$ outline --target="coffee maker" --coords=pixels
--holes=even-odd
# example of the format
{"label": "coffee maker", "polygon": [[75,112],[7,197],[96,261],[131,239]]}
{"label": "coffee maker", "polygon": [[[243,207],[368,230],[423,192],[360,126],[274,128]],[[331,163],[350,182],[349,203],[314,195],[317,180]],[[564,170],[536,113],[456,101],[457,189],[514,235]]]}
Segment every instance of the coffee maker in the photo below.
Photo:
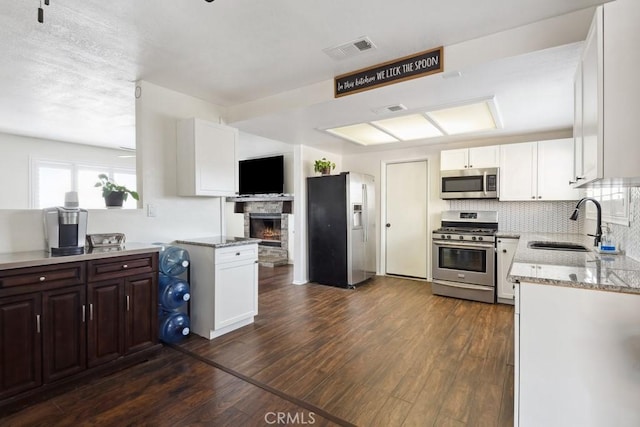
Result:
{"label": "coffee maker", "polygon": [[79,208],[77,192],[69,192],[65,194],[65,200],[64,207],[44,208],[44,221],[46,245],[52,255],[57,256],[74,255],[83,254],[86,236],[88,210]]}

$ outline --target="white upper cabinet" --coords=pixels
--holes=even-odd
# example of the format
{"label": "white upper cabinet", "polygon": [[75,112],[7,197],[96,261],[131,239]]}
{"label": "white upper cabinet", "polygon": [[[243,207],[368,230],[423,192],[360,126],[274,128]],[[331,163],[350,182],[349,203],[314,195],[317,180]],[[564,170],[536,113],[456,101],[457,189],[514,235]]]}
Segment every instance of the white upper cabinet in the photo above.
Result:
{"label": "white upper cabinet", "polygon": [[499,146],[487,146],[485,147],[478,147],[461,149],[447,150],[441,151],[441,165],[440,170],[476,169],[485,168],[494,168],[499,166]]}
{"label": "white upper cabinet", "polygon": [[640,185],[640,168],[637,160],[640,156],[640,145],[637,141],[637,122],[640,115],[640,103],[637,96],[640,92],[640,80],[637,76],[637,71],[640,66],[640,32],[637,27],[640,17],[640,3],[636,0],[616,0],[597,8],[585,44],[580,64],[576,73],[575,94],[576,113],[574,119],[575,159],[574,176],[575,186],[588,186],[602,180],[596,185],[619,184],[630,186]]}
{"label": "white upper cabinet", "polygon": [[177,138],[177,176],[178,194],[182,196],[235,196],[237,187],[237,175],[236,142],[238,138],[238,130],[231,127],[194,118],[178,121]]}
{"label": "white upper cabinet", "polygon": [[500,146],[500,201],[563,200],[576,200],[582,197],[582,191],[572,188],[570,182],[573,170],[573,157],[574,141],[570,138],[562,139],[504,145]]}

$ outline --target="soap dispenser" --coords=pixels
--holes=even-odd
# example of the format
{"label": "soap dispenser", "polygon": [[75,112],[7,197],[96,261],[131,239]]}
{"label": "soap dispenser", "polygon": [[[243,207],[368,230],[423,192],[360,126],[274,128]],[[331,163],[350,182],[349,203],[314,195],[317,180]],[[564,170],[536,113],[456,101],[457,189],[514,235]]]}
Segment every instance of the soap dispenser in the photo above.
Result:
{"label": "soap dispenser", "polygon": [[611,231],[609,224],[605,224],[605,230],[603,234],[599,249],[600,252],[611,253],[617,253],[616,246],[614,241],[614,237],[612,236]]}

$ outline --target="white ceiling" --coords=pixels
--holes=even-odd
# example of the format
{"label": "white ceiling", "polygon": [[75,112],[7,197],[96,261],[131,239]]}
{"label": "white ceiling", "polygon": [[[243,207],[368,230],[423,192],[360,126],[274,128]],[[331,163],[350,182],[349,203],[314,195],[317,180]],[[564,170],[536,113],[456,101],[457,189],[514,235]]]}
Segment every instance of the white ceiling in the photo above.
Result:
{"label": "white ceiling", "polygon": [[[484,0],[481,7],[476,0],[321,1],[279,0],[216,0],[211,3],[200,0],[53,0],[45,9],[45,24],[36,22],[38,0],[0,0],[0,49],[3,58],[0,70],[0,131],[72,142],[131,147],[135,145],[134,81],[144,80],[233,109],[266,97],[331,80],[337,75],[439,46],[452,45],[601,4],[605,0]],[[459,78],[444,79],[431,76],[314,104],[231,120],[231,124],[247,132],[290,143],[302,143],[348,152],[361,148],[317,130],[372,119],[371,109],[400,102],[413,110],[495,94],[505,126],[501,133],[523,133],[572,127],[572,78],[581,47],[580,42],[466,67]],[[377,45],[377,50],[336,62],[321,50],[367,35]]]}

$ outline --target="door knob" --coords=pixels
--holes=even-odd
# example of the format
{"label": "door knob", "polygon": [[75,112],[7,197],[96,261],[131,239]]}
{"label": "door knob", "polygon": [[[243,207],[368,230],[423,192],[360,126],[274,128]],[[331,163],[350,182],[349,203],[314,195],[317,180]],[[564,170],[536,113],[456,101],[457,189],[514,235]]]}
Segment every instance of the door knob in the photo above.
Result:
{"label": "door knob", "polygon": [[391,224],[390,223],[386,223],[386,227],[389,228],[391,227]]}

